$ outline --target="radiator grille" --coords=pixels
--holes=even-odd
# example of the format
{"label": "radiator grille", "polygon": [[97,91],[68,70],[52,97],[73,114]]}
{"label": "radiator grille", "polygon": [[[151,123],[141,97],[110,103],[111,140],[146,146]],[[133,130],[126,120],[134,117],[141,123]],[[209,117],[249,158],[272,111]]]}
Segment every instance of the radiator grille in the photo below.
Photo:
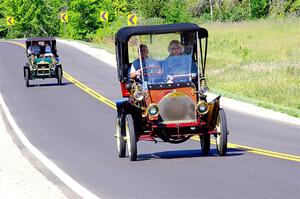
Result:
{"label": "radiator grille", "polygon": [[191,122],[195,122],[196,118],[196,114],[195,103],[191,98],[181,93],[175,92],[176,93],[171,93],[167,95],[159,102],[158,106],[160,111],[160,115],[162,119],[164,124],[173,123],[180,123]]}

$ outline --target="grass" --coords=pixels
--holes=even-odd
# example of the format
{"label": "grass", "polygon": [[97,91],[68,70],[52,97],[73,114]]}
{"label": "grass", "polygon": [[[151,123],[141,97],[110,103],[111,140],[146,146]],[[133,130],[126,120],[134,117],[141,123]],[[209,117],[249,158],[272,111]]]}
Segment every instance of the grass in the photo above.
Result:
{"label": "grass", "polygon": [[[209,32],[209,41],[207,63],[207,70],[206,74],[211,91],[236,99],[252,103],[267,108],[282,112],[300,118],[300,18],[276,20],[272,19],[235,23],[218,23],[202,24]],[[114,43],[112,39],[108,39],[103,42],[99,42],[92,45],[94,46],[107,49],[110,52],[114,53]],[[160,52],[163,41],[160,46],[154,46],[149,52]]]}
{"label": "grass", "polygon": [[207,71],[208,83],[215,92],[234,98],[256,104],[257,105],[283,112],[293,116],[300,117],[300,22],[300,18],[295,19],[275,20],[263,20],[254,22],[232,23],[219,23],[209,24],[205,26],[210,31]]}

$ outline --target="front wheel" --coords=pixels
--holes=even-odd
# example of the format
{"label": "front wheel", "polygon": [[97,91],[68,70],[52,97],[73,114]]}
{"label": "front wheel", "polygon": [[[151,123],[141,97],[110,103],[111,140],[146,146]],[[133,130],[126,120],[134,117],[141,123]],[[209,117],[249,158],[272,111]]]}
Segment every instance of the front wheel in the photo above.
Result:
{"label": "front wheel", "polygon": [[57,69],[57,77],[58,85],[62,85],[62,69],[63,68],[59,67]]}
{"label": "front wheel", "polygon": [[28,68],[24,68],[24,72],[25,86],[28,87],[29,87],[29,69]]}
{"label": "front wheel", "polygon": [[200,142],[202,151],[204,155],[208,155],[210,150],[210,134],[206,133],[207,134],[200,135]]}
{"label": "front wheel", "polygon": [[121,118],[119,117],[117,117],[116,122],[116,134],[117,144],[118,156],[121,158],[125,157],[126,151],[126,142],[122,132],[124,128],[124,124]]}
{"label": "front wheel", "polygon": [[133,120],[132,115],[128,114],[125,118],[125,125],[127,141],[127,146],[129,157],[131,161],[136,161],[137,157],[137,146],[136,133],[134,125],[134,121]]}
{"label": "front wheel", "polygon": [[220,109],[219,112],[217,119],[216,130],[217,130],[216,141],[216,147],[218,152],[220,156],[225,156],[227,152],[227,124],[225,112],[223,109]]}

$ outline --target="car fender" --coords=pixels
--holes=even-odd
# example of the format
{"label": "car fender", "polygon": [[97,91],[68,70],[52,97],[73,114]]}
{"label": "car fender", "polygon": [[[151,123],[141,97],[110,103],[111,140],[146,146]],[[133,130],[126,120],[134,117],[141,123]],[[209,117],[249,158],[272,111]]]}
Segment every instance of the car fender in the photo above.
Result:
{"label": "car fender", "polygon": [[215,99],[208,103],[209,111],[208,109],[207,118],[207,123],[208,127],[212,130],[215,128],[217,121],[217,117],[219,113],[220,107],[220,99],[221,95],[219,95],[219,96],[215,98]]}

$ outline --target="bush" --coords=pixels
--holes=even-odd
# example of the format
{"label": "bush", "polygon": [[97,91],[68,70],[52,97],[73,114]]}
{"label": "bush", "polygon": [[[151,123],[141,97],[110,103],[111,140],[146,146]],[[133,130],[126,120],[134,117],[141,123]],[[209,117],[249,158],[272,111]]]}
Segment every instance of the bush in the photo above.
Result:
{"label": "bush", "polygon": [[269,5],[268,0],[250,0],[250,10],[251,18],[253,19],[257,19],[266,17],[268,14],[269,9]]}
{"label": "bush", "polygon": [[90,35],[96,43],[97,42],[101,42],[108,38],[109,39],[113,39],[117,31],[122,27],[128,26],[127,25],[127,15],[123,14],[121,14],[116,20],[110,23],[111,24],[103,27],[104,28],[99,28],[94,35]]}
{"label": "bush", "polygon": [[70,37],[74,39],[83,40],[85,39],[86,35],[93,33],[97,30],[100,26],[99,16],[96,1],[94,0],[74,0],[70,2],[68,13],[69,17],[69,22],[67,25],[67,32]]}
{"label": "bush", "polygon": [[219,7],[221,8],[214,8],[214,18],[223,21],[229,21],[236,22],[244,20],[249,19],[249,7],[247,2],[245,1],[241,2],[237,1],[226,1]]}
{"label": "bush", "polygon": [[135,0],[133,10],[135,9],[139,10],[141,16],[143,16],[143,18],[156,18],[161,17],[162,13],[162,9],[163,9],[167,1],[155,0],[146,0],[148,1],[142,0]]}
{"label": "bush", "polygon": [[147,18],[143,19],[144,18],[140,19],[140,24],[143,25],[158,25],[163,24],[165,23],[165,19],[161,18]]}
{"label": "bush", "polygon": [[164,18],[165,18],[167,23],[173,23],[184,22],[188,22],[191,20],[191,16],[190,13],[187,12],[187,8],[186,1],[178,0],[169,0],[168,3],[166,3],[163,9],[162,16]]}
{"label": "bush", "polygon": [[288,15],[296,16],[299,17],[300,15],[300,0],[290,0],[286,1],[280,0],[273,0],[270,6],[269,16],[276,17],[284,17]]}

